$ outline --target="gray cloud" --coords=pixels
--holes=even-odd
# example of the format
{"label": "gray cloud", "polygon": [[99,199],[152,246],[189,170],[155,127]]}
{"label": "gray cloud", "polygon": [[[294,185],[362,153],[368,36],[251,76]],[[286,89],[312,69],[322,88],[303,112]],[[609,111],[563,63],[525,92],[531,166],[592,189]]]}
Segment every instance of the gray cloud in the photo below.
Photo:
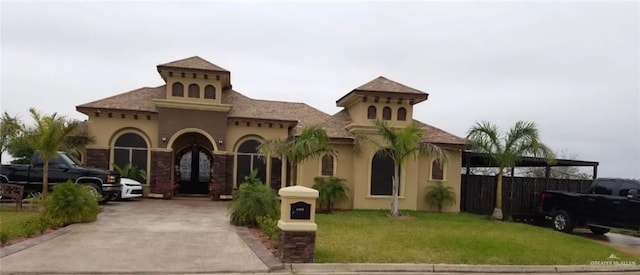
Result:
{"label": "gray cloud", "polygon": [[144,86],[163,85],[154,65],[194,55],[198,55],[231,71],[234,88],[254,98],[305,102],[328,113],[336,112],[335,100],[352,89],[380,75],[430,93],[429,101],[416,106],[416,118],[461,136],[477,120],[489,120],[506,129],[519,119],[536,121],[548,146],[585,159],[601,162],[600,175],[640,178],[640,146],[639,27],[638,2],[414,2],[392,3],[368,2],[329,3],[181,2],[158,3],[142,2],[30,2],[2,1],[1,110],[27,118],[27,108],[33,107],[49,113],[58,112],[84,120],[83,114],[76,113],[73,106]]}

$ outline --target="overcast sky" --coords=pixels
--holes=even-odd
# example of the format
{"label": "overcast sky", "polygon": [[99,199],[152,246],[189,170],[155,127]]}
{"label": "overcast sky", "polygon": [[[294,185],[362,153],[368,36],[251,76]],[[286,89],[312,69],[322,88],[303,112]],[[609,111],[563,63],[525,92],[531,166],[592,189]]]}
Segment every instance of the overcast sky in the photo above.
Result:
{"label": "overcast sky", "polygon": [[640,178],[639,5],[637,1],[617,2],[514,1],[510,2],[415,2],[397,3],[375,2],[168,2],[45,2],[1,1],[1,109],[29,121],[28,108],[33,107],[47,113],[56,112],[80,119],[86,119],[74,106],[145,86],[157,86],[165,84],[155,69],[156,65],[196,55],[231,71],[233,89],[253,98],[303,102],[330,114],[339,111],[334,102],[348,92],[380,75],[429,93],[429,100],[414,107],[414,118],[461,136],[477,121],[488,120],[506,130],[518,120],[535,121],[538,125],[544,142],[554,150],[584,160],[600,162],[599,176]]}

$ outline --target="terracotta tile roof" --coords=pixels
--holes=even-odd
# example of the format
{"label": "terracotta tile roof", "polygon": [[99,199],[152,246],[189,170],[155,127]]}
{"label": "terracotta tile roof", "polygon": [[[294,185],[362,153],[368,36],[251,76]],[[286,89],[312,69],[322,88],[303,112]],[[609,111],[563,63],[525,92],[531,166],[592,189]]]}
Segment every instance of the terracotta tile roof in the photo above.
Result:
{"label": "terracotta tile roof", "polygon": [[276,120],[299,121],[298,126],[313,124],[318,124],[329,115],[304,103],[275,101],[252,99],[242,94],[232,90],[228,90],[223,93],[222,103],[233,105],[227,117],[238,118],[251,118]]}
{"label": "terracotta tile roof", "polygon": [[353,90],[366,91],[384,92],[399,93],[427,94],[426,93],[399,83],[388,79],[382,76],[380,76],[375,79]]}
{"label": "terracotta tile roof", "polygon": [[191,57],[175,61],[159,65],[157,67],[166,67],[181,68],[201,70],[214,71],[225,72],[229,72],[229,71],[206,60],[198,56]]}
{"label": "terracotta tile roof", "polygon": [[346,107],[346,105],[357,97],[365,97],[369,96],[377,98],[387,98],[409,100],[414,104],[427,100],[428,94],[421,91],[388,79],[384,77],[380,76],[366,83],[346,94],[336,101],[337,106],[342,107]]}
{"label": "terracotta tile roof", "polygon": [[423,137],[423,140],[430,143],[441,144],[466,145],[466,139],[457,136],[435,127],[417,120],[414,120],[415,123],[421,126],[425,129],[425,133]]}
{"label": "terracotta tile roof", "polygon": [[157,112],[153,99],[165,98],[165,94],[166,84],[155,88],[146,87],[119,94],[109,97],[84,104],[76,106],[77,110],[84,113],[83,110],[92,109],[101,109],[124,110],[147,112]]}

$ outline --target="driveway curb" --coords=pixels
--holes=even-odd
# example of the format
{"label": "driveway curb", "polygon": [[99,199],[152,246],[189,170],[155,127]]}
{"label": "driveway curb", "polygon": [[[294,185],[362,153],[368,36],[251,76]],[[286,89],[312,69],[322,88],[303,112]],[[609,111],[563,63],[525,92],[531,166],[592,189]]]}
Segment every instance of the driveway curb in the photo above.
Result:
{"label": "driveway curb", "polygon": [[40,236],[22,241],[15,244],[0,248],[0,258],[2,258],[13,254],[19,252],[23,250],[42,243],[63,235],[67,233],[73,229],[75,224],[73,224],[58,229],[54,231],[44,234]]}
{"label": "driveway curb", "polygon": [[640,272],[640,266],[628,265],[521,265],[460,265],[438,264],[361,264],[345,263],[343,264],[286,264],[286,268],[295,274],[320,274],[345,273],[378,273],[382,272],[399,273],[500,273],[573,273],[606,272]]}
{"label": "driveway curb", "polygon": [[281,261],[275,257],[273,255],[265,246],[263,243],[253,236],[247,227],[236,226],[236,233],[251,249],[258,257],[267,267],[271,271],[283,270],[285,267]]}

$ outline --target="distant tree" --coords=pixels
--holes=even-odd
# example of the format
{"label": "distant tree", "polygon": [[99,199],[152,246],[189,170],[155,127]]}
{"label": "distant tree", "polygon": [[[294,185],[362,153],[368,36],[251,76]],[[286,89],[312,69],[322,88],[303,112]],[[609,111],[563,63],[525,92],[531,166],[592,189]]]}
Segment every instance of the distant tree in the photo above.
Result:
{"label": "distant tree", "polygon": [[337,155],[337,151],[331,146],[329,137],[324,129],[317,125],[312,125],[303,128],[299,135],[286,140],[276,139],[267,140],[258,148],[260,153],[265,156],[282,157],[291,165],[291,169],[288,169],[290,185],[297,185],[297,167],[301,162],[310,158],[319,157],[326,155]]}
{"label": "distant tree", "polygon": [[[580,168],[575,166],[555,166],[550,168],[550,173],[549,177],[556,179],[572,179],[587,180],[592,178],[591,175],[580,170]],[[527,177],[540,178],[546,178],[546,167],[526,167],[521,169],[520,173]],[[566,155],[561,152],[559,158],[564,159],[569,159],[574,160],[578,158],[577,155]]]}
{"label": "distant tree", "polygon": [[424,142],[422,140],[424,129],[414,124],[400,128],[395,128],[388,125],[383,121],[377,121],[374,123],[375,128],[384,141],[384,143],[378,143],[373,140],[368,138],[363,138],[373,143],[378,148],[377,153],[386,155],[394,161],[394,174],[392,180],[392,197],[391,216],[400,216],[398,206],[399,176],[400,167],[404,165],[407,159],[411,157],[417,158],[419,156],[432,156],[444,162],[447,158],[446,153],[439,147],[430,143]]}
{"label": "distant tree", "polygon": [[532,122],[519,121],[505,134],[500,133],[497,127],[489,122],[484,121],[477,123],[469,129],[467,137],[472,149],[477,152],[488,154],[494,164],[498,166],[497,182],[496,187],[496,199],[493,217],[499,220],[503,220],[502,209],[502,178],[506,168],[514,167],[517,161],[524,156],[542,156],[546,158],[548,163],[552,163],[555,158],[554,153],[546,146],[541,142],[536,124]]}
{"label": "distant tree", "polygon": [[65,143],[65,141],[70,135],[79,125],[78,121],[68,119],[63,116],[59,116],[55,113],[49,116],[40,114],[37,110],[31,107],[30,112],[35,124],[33,128],[26,132],[30,132],[26,136],[29,145],[33,149],[39,152],[44,163],[43,172],[43,185],[42,194],[45,198],[48,193],[48,171],[50,158],[58,155],[58,151],[62,149]]}
{"label": "distant tree", "polygon": [[11,116],[5,111],[0,119],[0,163],[2,163],[2,155],[8,148],[8,146],[15,137],[19,135],[22,130],[22,126],[20,122],[16,116]]}

